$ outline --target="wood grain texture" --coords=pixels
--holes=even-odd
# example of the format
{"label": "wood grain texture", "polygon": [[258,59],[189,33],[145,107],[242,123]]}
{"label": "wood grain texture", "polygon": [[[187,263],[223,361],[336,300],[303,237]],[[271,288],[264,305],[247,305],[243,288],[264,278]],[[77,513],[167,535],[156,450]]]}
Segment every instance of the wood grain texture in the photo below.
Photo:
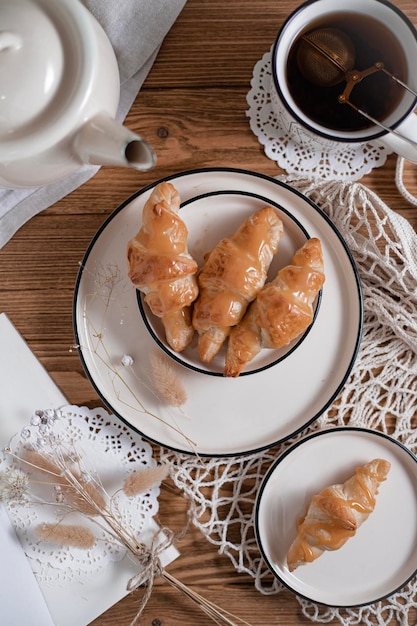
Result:
{"label": "wood grain texture", "polygon": [[[199,167],[239,167],[273,176],[284,173],[265,154],[248,126],[246,95],[249,90],[254,64],[269,50],[284,19],[300,3],[291,0],[188,0],[183,11],[165,39],[154,65],[127,118],[126,124],[143,135],[156,150],[158,160],[155,169],[148,173],[104,167],[87,183],[24,225],[0,252],[0,310],[6,313],[71,403],[95,407],[101,402],[85,376],[75,348],[72,321],[72,298],[79,265],[91,239],[109,214],[136,190],[174,173]],[[182,556],[168,568],[170,572],[212,601],[238,615],[254,626],[306,626],[313,623],[302,614],[298,602],[289,591],[264,597],[255,589],[251,575],[237,572],[226,556],[218,554],[217,547],[207,542],[195,527],[177,544]],[[167,584],[158,580],[139,624],[149,626],[207,626],[213,622]],[[417,209],[405,201],[394,185],[396,157],[392,154],[384,165],[359,181],[375,191],[394,211],[405,217],[417,231]],[[186,506],[180,494],[163,488],[160,500],[160,521],[179,531],[185,521]],[[141,595],[140,591],[127,597],[95,621],[94,626],[128,626],[139,606]],[[417,195],[417,166],[407,165],[404,179],[411,192]],[[417,3],[413,0],[396,0],[396,4],[417,24]],[[331,626],[338,624],[337,620],[329,620]]]}

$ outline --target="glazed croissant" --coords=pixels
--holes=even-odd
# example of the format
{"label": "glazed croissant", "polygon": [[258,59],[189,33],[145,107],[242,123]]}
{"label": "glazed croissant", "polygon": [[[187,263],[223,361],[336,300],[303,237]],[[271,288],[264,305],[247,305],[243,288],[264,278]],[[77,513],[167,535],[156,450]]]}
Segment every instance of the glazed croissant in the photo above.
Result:
{"label": "glazed croissant", "polygon": [[194,305],[193,320],[194,328],[199,332],[198,349],[199,357],[204,362],[210,362],[219,351],[228,335],[231,327],[237,324],[242,319],[247,307],[265,283],[269,267],[283,233],[283,226],[276,210],[270,205],[253,214],[244,222],[232,236],[222,239],[205,258],[205,262],[198,276],[199,296]]}
{"label": "glazed croissant", "polygon": [[179,194],[172,184],[163,181],[155,187],[143,208],[141,228],[134,238],[128,243],[127,250],[129,277],[136,288],[145,294],[145,299],[153,314],[161,318],[165,330],[167,342],[175,351],[180,352],[191,342],[194,332],[191,322],[191,305],[198,295],[198,288],[196,276],[197,264],[188,252],[187,243],[188,232],[183,220],[179,217],[180,199]]}
{"label": "glazed croissant", "polygon": [[231,331],[226,355],[225,376],[237,377],[247,363],[251,361],[262,348],[279,348],[285,346],[307,329],[313,318],[313,303],[325,280],[321,244],[318,238],[311,238],[297,251],[292,260],[292,264],[281,269],[273,281],[265,285],[249,308],[242,321]]}
{"label": "glazed croissant", "polygon": [[374,510],[375,504],[375,498],[378,492],[380,483],[385,480],[390,469],[390,463],[382,459],[375,459],[365,465],[357,468],[354,475],[344,483],[331,486],[326,488],[313,497],[306,514],[298,523],[298,533],[287,554],[287,564],[290,571],[315,560],[322,555],[325,550],[336,550],[342,547]]}

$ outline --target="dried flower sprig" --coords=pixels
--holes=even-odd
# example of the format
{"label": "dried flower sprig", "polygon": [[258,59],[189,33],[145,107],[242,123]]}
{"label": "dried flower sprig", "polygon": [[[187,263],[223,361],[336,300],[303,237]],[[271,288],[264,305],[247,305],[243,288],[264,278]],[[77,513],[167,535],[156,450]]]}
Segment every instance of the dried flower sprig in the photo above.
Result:
{"label": "dried flower sprig", "polygon": [[[120,490],[111,495],[107,494],[98,475],[85,465],[83,457],[74,444],[68,445],[54,431],[54,424],[65,417],[61,411],[36,411],[31,420],[31,427],[21,431],[21,451],[9,446],[2,451],[21,467],[9,467],[0,477],[0,494],[4,500],[27,500],[30,504],[28,487],[32,481],[52,489],[56,498],[44,503],[62,509],[62,517],[53,523],[43,522],[34,528],[37,539],[59,546],[69,546],[88,551],[95,545],[97,538],[91,528],[91,522],[103,530],[116,542],[128,551],[137,562],[140,569],[137,575],[132,577],[128,583],[127,589],[130,593],[146,582],[147,588],[139,609],[130,626],[134,626],[138,621],[151,594],[155,578],[160,577],[194,602],[216,623],[231,626],[248,623],[204,599],[166,571],[161,565],[160,556],[177,539],[169,529],[159,529],[149,546],[140,541],[133,530],[123,524],[115,504],[116,493],[121,490],[128,498],[133,498],[157,485],[169,475],[169,466],[144,467],[129,473]],[[90,525],[63,523],[67,511],[76,512],[87,519]]]}
{"label": "dried flower sprig", "polygon": [[7,470],[0,475],[0,501],[16,500],[20,501],[27,496],[27,491],[29,483],[28,476],[23,472],[17,469],[7,468]]}
{"label": "dried flower sprig", "polygon": [[[184,440],[191,453],[196,453],[196,442],[191,439],[171,416],[169,421],[147,407],[129,382],[126,369],[135,376],[140,383],[152,391],[158,399],[170,407],[181,408],[187,399],[187,395],[180,377],[167,364],[169,377],[175,376],[174,386],[170,388],[166,385],[162,376],[159,372],[161,365],[151,365],[150,376],[143,372],[139,373],[134,372],[133,359],[128,355],[120,355],[121,368],[115,365],[115,361],[108,348],[106,337],[106,324],[112,308],[119,306],[117,294],[117,290],[126,288],[120,268],[112,264],[106,267],[96,267],[94,276],[90,277],[94,284],[94,289],[83,304],[83,315],[85,322],[85,331],[88,337],[85,345],[76,345],[77,350],[90,352],[98,362],[107,369],[115,395],[129,410],[144,414],[160,422],[166,427],[172,430]],[[90,311],[92,305],[98,314],[94,321]],[[83,271],[88,272],[87,268],[83,267]]]}
{"label": "dried flower sprig", "polygon": [[34,469],[46,476],[59,494],[57,498],[62,501],[66,498],[78,510],[87,515],[96,515],[106,507],[106,498],[102,488],[96,484],[89,473],[84,472],[84,474],[76,467],[74,461],[70,458],[64,459],[63,463],[58,463],[54,462],[50,459],[48,454],[30,448],[25,450],[22,456],[22,460]]}

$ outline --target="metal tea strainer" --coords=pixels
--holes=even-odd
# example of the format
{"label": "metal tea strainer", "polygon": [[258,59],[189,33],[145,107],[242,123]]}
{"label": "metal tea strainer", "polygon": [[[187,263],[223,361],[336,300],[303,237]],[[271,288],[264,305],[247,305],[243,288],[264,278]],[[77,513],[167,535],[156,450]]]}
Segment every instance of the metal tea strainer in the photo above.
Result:
{"label": "metal tea strainer", "polygon": [[338,101],[342,104],[347,104],[371,122],[386,131],[395,134],[417,147],[417,143],[376,119],[354,104],[349,98],[356,85],[368,76],[377,72],[382,72],[417,98],[417,93],[397,77],[390,73],[385,67],[383,61],[377,61],[370,67],[360,71],[354,68],[356,57],[355,47],[349,36],[338,28],[320,28],[301,36],[301,41],[297,53],[297,63],[300,71],[307,80],[316,85],[326,87],[333,86],[345,81],[346,85],[343,91],[338,97]]}

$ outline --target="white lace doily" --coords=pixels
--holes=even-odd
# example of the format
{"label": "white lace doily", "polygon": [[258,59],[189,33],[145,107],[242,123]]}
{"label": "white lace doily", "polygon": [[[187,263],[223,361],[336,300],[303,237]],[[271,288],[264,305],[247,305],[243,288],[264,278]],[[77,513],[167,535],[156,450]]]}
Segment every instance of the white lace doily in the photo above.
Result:
{"label": "white lace doily", "polygon": [[247,113],[252,131],[264,147],[266,156],[277,163],[286,173],[302,176],[322,178],[328,180],[357,181],[373,169],[382,166],[392,151],[377,141],[361,144],[353,143],[339,144],[314,136],[290,118],[285,108],[278,100],[273,84],[271,66],[271,51],[264,54],[263,58],[257,62],[254,68],[250,92],[246,95],[249,106]]}
{"label": "white lace doily", "polygon": [[[112,501],[115,514],[125,527],[138,539],[146,533],[153,517],[158,511],[159,486],[155,486],[134,498],[128,498],[121,489],[128,474],[140,468],[155,466],[151,446],[125,426],[120,420],[101,409],[90,410],[84,407],[68,406],[57,412],[50,410],[36,412],[25,429],[14,437],[9,447],[13,455],[5,454],[0,469],[4,471],[6,465],[9,470],[18,469],[19,463],[15,456],[21,453],[23,446],[31,445],[38,449],[48,451],[54,440],[59,438],[60,445],[79,456],[81,470],[92,476],[98,476],[108,495],[116,494]],[[122,559],[127,550],[109,534],[109,528],[75,511],[65,514],[65,524],[80,524],[90,529],[97,538],[91,549],[55,545],[37,539],[33,529],[40,524],[57,522],[63,519],[62,507],[56,506],[59,494],[51,484],[38,484],[31,481],[29,499],[6,502],[8,513],[26,553],[31,561],[38,580],[52,584],[62,584],[76,577],[80,580],[87,579],[110,562]],[[27,464],[20,464],[21,468],[28,473]]]}
{"label": "white lace doily", "polygon": [[[362,283],[364,299],[364,332],[360,350],[354,367],[338,399],[304,434],[334,426],[351,425],[379,430],[392,436],[417,454],[417,236],[408,222],[393,212],[379,197],[359,183],[328,182],[294,177],[280,178],[314,200],[328,215],[344,236],[357,264]],[[283,589],[269,571],[258,550],[254,530],[254,504],[262,481],[268,468],[297,438],[269,450],[247,456],[228,458],[198,459],[164,450],[161,458],[175,462],[177,468],[173,478],[193,505],[194,522],[208,541],[229,557],[238,572],[244,572],[253,577],[256,588],[263,594],[276,594]],[[336,618],[345,626],[360,624],[390,626],[394,623],[410,626],[409,610],[417,604],[417,581],[415,577],[404,589],[385,600],[369,606],[352,609],[339,609],[320,606],[299,598],[303,613],[313,621],[326,623]]]}

